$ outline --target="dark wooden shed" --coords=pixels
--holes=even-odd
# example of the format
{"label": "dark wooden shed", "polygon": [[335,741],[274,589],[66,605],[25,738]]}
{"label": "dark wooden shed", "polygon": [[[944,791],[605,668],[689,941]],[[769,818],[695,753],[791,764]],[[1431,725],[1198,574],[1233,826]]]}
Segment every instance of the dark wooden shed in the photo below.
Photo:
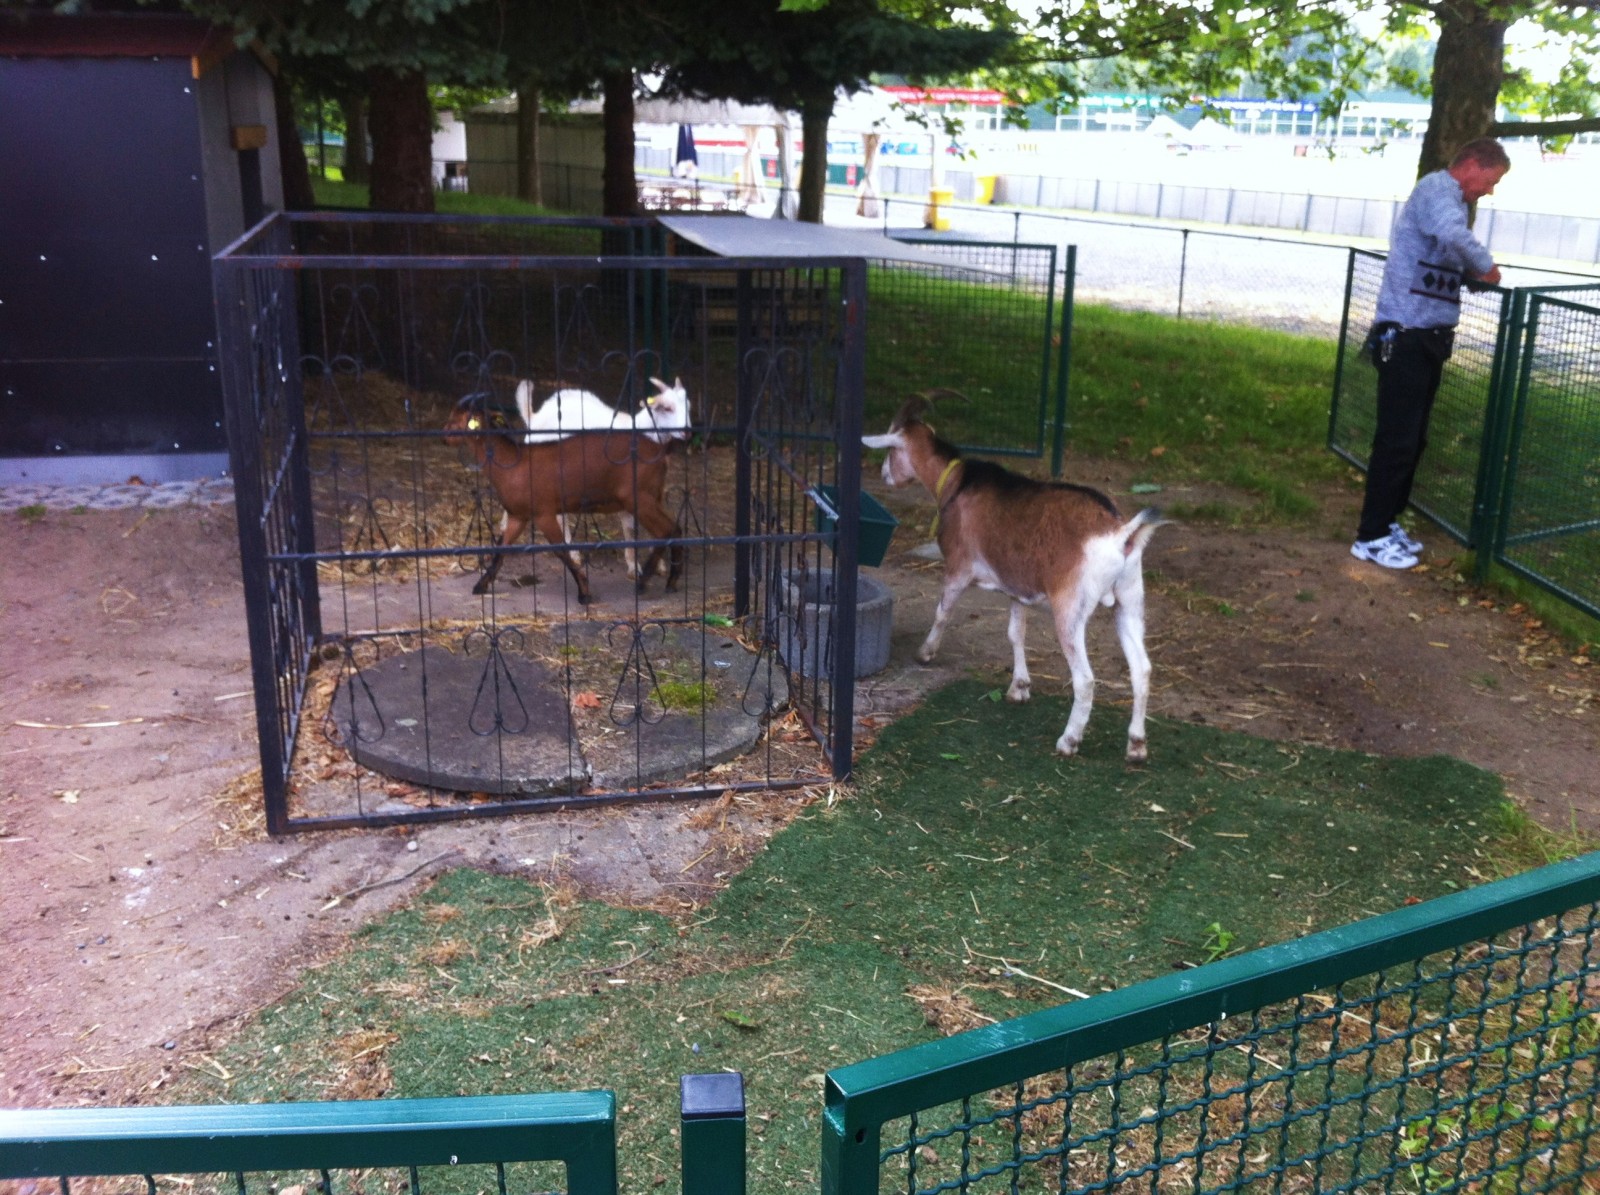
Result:
{"label": "dark wooden shed", "polygon": [[221,475],[227,467],[210,258],[282,201],[270,70],[260,54],[238,48],[230,33],[189,17],[157,14],[30,15],[22,20],[0,14],[0,392],[0,484],[122,482],[135,475],[150,483]]}

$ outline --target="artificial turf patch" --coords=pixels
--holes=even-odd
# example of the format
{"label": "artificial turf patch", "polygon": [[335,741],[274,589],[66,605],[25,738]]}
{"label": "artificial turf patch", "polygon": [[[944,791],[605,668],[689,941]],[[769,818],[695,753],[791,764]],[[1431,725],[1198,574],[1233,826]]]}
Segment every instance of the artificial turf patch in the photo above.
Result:
{"label": "artificial turf patch", "polygon": [[1068,703],[1043,697],[1022,708],[993,701],[984,685],[956,683],[888,730],[861,762],[857,794],[795,820],[688,928],[651,913],[574,901],[517,878],[457,870],[363,934],[340,964],[310,973],[298,991],[254,1020],[171,1098],[198,1101],[452,1095],[607,1087],[618,1093],[624,1190],[677,1189],[677,1077],[686,1072],[738,1069],[747,1077],[750,1185],[762,1189],[815,1189],[822,1072],[953,1031],[1205,961],[1218,953],[1282,940],[1474,883],[1482,852],[1491,852],[1502,791],[1496,778],[1450,758],[1396,760],[1275,743],[1196,725],[1154,724],[1149,765],[1126,766],[1118,710],[1102,706],[1079,758],[1052,755]]}

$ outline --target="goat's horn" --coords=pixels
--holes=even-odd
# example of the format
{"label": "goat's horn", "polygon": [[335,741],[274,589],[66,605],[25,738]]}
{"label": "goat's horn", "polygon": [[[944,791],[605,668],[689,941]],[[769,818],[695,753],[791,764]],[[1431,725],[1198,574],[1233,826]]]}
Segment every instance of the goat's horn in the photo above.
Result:
{"label": "goat's horn", "polygon": [[660,392],[667,392],[672,389],[665,382],[653,376],[648,379]]}
{"label": "goat's horn", "polygon": [[902,429],[912,422],[919,421],[922,415],[930,405],[928,399],[923,394],[913,394],[904,401],[891,422],[890,428],[891,432]]}

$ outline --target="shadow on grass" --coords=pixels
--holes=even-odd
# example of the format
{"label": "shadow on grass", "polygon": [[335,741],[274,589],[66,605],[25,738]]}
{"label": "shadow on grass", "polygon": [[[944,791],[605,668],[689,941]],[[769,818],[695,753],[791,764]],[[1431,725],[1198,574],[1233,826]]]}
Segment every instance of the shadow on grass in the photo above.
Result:
{"label": "shadow on grass", "polygon": [[750,1183],[754,1189],[815,1189],[822,1072],[966,1027],[1022,1013],[1205,961],[1219,952],[1277,942],[1471,884],[1503,845],[1503,795],[1498,779],[1451,758],[1396,760],[1270,742],[1201,726],[1155,723],[1149,766],[1124,765],[1120,711],[1103,704],[1081,757],[1065,761],[1050,753],[1068,703],[1047,697],[1013,708],[976,683],[949,686],[885,733],[861,763],[858,794],[800,817],[690,926],[647,913],[584,902],[516,878],[459,870],[365,932],[339,963],[308,975],[300,990],[255,1018],[215,1057],[218,1073],[199,1072],[167,1098],[195,1102],[447,1095],[606,1087],[618,1092],[624,1189],[678,1188],[677,1076],[727,1068],[745,1073],[750,1114]]}

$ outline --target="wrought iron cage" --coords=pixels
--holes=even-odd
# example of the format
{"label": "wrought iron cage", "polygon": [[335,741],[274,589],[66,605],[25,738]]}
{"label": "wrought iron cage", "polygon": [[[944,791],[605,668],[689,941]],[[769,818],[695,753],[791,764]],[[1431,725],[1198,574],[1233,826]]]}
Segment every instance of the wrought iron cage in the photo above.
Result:
{"label": "wrought iron cage", "polygon": [[[685,259],[660,255],[660,230],[650,221],[407,217],[325,213],[270,217],[215,260],[226,400],[269,832],[395,823],[810,784],[845,777],[851,769],[854,626],[866,266],[853,259]],[[520,410],[582,389],[616,411],[611,427],[533,442]],[[561,513],[571,542],[506,542],[499,574],[498,537],[526,516],[549,531]],[[679,383],[688,400],[687,426],[653,422],[651,403]],[[803,607],[828,602],[827,618]]]}

